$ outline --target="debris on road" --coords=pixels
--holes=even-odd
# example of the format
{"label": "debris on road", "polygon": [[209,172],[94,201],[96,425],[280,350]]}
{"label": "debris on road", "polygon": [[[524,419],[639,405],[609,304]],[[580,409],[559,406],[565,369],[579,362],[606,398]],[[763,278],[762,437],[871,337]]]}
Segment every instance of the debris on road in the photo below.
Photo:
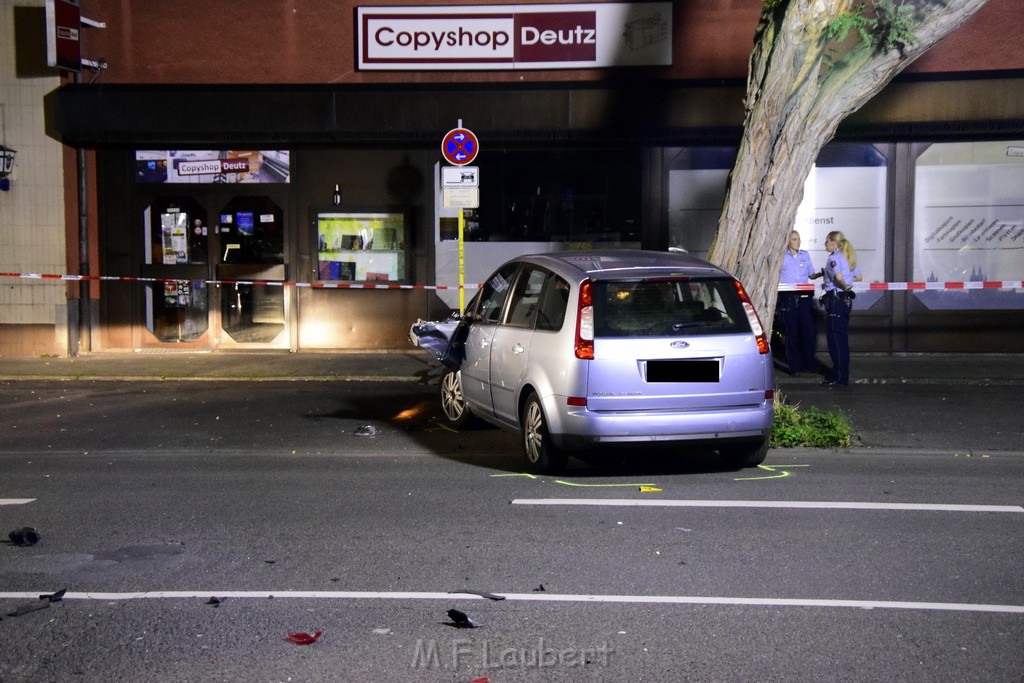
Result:
{"label": "debris on road", "polygon": [[477,625],[472,621],[468,615],[456,609],[448,609],[447,614],[455,628],[477,628]]}
{"label": "debris on road", "polygon": [[289,633],[287,636],[287,640],[297,645],[309,645],[317,641],[322,636],[322,631],[317,631],[313,634],[302,632]]}
{"label": "debris on road", "polygon": [[38,543],[41,539],[41,535],[32,527],[23,527],[18,529],[14,530],[9,533],[9,537],[12,543],[19,546],[32,546]]}
{"label": "debris on road", "polygon": [[372,437],[378,435],[378,429],[371,425],[364,425],[358,427],[353,431],[356,436]]}
{"label": "debris on road", "polygon": [[454,594],[463,594],[476,595],[491,600],[497,601],[506,600],[505,596],[499,595],[484,591],[478,591],[467,589],[462,589],[450,592]]}

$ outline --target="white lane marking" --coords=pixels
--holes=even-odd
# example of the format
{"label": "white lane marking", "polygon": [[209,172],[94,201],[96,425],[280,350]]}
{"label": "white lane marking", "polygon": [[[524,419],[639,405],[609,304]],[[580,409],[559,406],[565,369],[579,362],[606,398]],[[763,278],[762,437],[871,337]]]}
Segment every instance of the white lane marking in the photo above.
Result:
{"label": "white lane marking", "polygon": [[858,502],[798,501],[707,500],[600,499],[593,499],[552,498],[548,499],[515,499],[510,502],[515,505],[550,505],[664,507],[726,507],[771,508],[836,509],[924,511],[984,512],[1001,512],[1024,513],[1024,507],[1019,506],[981,505],[889,503]]}
{"label": "white lane marking", "polygon": [[[605,595],[534,593],[496,593],[510,601],[684,605],[689,604],[708,605],[820,607],[870,609],[893,609],[1024,614],[1024,605],[896,601],[722,597],[711,596]],[[62,596],[64,600],[122,601],[131,600],[232,598],[237,599],[315,599],[360,600],[484,600],[489,599],[473,593],[430,592],[322,591],[142,591],[138,592],[68,592]],[[0,599],[37,599],[51,590],[28,592],[0,592]]]}
{"label": "white lane marking", "polygon": [[20,505],[29,503],[34,501],[37,499],[17,498],[0,498],[0,505]]}

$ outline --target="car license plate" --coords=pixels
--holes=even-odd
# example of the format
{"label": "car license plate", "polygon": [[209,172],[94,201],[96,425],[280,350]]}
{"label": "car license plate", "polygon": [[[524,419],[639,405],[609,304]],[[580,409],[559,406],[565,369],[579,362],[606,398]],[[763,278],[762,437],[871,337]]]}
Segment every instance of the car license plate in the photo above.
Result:
{"label": "car license plate", "polygon": [[719,361],[714,359],[705,360],[647,360],[647,382],[657,383],[668,382],[719,382],[720,368]]}

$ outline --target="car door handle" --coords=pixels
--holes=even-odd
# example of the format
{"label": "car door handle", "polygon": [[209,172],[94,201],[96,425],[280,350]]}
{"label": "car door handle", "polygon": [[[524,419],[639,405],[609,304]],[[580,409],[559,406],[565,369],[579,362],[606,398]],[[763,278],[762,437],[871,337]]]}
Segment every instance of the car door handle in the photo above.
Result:
{"label": "car door handle", "polygon": [[520,343],[516,343],[514,347],[513,346],[513,351],[514,355],[520,355],[524,353],[525,349]]}

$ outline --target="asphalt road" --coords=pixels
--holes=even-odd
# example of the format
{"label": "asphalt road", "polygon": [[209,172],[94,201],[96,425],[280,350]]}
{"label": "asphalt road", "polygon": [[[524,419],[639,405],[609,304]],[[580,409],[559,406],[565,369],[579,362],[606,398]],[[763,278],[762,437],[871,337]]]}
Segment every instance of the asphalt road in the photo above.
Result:
{"label": "asphalt road", "polygon": [[[868,444],[847,450],[773,450],[763,468],[729,472],[711,452],[690,452],[685,463],[660,454],[617,467],[576,463],[561,477],[524,477],[514,436],[486,428],[454,433],[435,424],[432,387],[409,383],[16,382],[0,385],[0,529],[34,526],[43,537],[35,547],[0,546],[0,680],[338,680],[659,680],[1020,680],[1024,667],[1024,588],[1021,479],[1024,453],[942,421],[950,431],[941,446],[914,436],[915,447],[876,443],[892,414],[868,402],[850,412]],[[992,400],[987,387],[957,387],[979,411]],[[446,613],[452,607],[469,615],[479,628],[456,629]],[[808,386],[808,401],[855,401]],[[322,632],[312,645],[295,645],[287,635]],[[66,596],[52,604],[37,597],[67,588]],[[43,603],[46,609],[6,616]]]}

